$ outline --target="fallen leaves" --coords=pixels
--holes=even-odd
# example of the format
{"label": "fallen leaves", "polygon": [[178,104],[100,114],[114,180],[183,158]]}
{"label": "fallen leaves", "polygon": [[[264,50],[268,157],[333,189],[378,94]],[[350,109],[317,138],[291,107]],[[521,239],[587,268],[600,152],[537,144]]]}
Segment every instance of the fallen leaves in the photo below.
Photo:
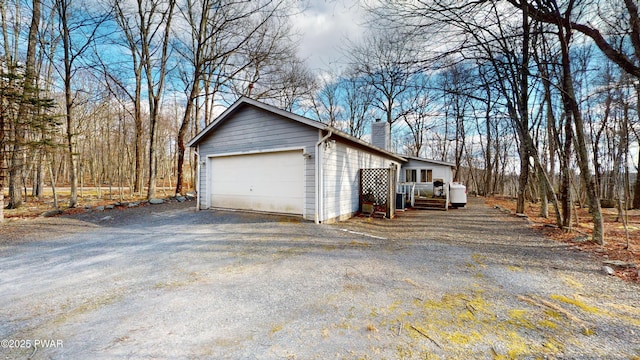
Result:
{"label": "fallen leaves", "polygon": [[[629,210],[629,248],[626,248],[626,240],[624,228],[617,220],[617,211],[613,209],[602,209],[605,222],[605,245],[601,246],[589,241],[592,225],[591,218],[586,208],[577,208],[579,221],[578,225],[574,225],[574,231],[565,231],[554,226],[555,219],[553,213],[553,209],[550,205],[548,218],[539,217],[541,204],[527,203],[525,213],[533,224],[533,228],[541,232],[546,238],[569,244],[578,250],[588,252],[603,260],[618,260],[630,264],[640,265],[640,210]],[[511,214],[515,214],[516,203],[514,199],[502,197],[485,198],[485,204],[492,207],[508,210]],[[637,268],[629,267],[615,268],[615,275],[626,280],[640,282],[640,275]],[[583,233],[587,235],[586,241],[579,241],[584,237]]]}

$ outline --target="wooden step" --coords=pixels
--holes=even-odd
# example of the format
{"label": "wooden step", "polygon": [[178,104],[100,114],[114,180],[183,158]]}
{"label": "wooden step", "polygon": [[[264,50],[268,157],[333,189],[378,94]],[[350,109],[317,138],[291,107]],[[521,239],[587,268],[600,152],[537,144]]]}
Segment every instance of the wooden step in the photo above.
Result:
{"label": "wooden step", "polygon": [[438,205],[442,205],[446,204],[446,199],[441,199],[435,198],[433,199],[415,199],[414,204],[423,204]]}
{"label": "wooden step", "polygon": [[448,208],[446,201],[446,199],[438,198],[432,198],[426,199],[415,199],[414,203],[413,208],[417,209],[434,210],[447,210]]}
{"label": "wooden step", "polygon": [[413,209],[418,210],[436,210],[445,211],[449,210],[447,208],[439,207],[429,207],[419,206],[421,207],[414,206]]}

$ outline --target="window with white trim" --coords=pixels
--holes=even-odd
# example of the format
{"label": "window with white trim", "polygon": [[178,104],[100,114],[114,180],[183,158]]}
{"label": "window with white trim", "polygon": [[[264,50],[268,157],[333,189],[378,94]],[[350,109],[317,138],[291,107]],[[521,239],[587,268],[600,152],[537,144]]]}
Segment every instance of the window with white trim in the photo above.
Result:
{"label": "window with white trim", "polygon": [[420,181],[423,182],[432,182],[433,180],[432,170],[430,169],[421,169],[420,174]]}
{"label": "window with white trim", "polygon": [[405,181],[408,182],[417,182],[417,170],[415,169],[406,169],[405,176]]}

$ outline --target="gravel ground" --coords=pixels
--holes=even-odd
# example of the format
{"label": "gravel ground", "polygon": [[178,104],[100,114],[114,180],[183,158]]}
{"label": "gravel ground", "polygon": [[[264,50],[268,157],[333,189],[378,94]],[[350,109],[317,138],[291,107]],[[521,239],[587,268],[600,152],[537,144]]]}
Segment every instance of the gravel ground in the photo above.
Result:
{"label": "gravel ground", "polygon": [[562,244],[542,239],[519,218],[511,217],[473,201],[468,208],[451,211],[409,211],[392,221],[359,218],[333,225],[315,225],[295,218],[223,211],[193,211],[193,203],[169,204],[28,221],[14,221],[0,227],[0,358],[15,359],[142,359],[244,358],[275,359],[426,359],[465,358],[496,359],[523,358],[602,359],[640,359],[640,287],[603,274],[599,262]]}

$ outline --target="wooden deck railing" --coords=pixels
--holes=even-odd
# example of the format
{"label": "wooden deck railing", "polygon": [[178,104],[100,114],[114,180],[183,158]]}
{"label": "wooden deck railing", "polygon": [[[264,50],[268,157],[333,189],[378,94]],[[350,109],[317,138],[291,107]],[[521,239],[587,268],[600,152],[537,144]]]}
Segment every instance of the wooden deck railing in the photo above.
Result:
{"label": "wooden deck railing", "polygon": [[398,193],[403,193],[411,207],[442,209],[447,210],[450,201],[449,184],[445,182],[442,187],[435,187],[433,182],[422,183],[414,182],[402,182],[398,184]]}

